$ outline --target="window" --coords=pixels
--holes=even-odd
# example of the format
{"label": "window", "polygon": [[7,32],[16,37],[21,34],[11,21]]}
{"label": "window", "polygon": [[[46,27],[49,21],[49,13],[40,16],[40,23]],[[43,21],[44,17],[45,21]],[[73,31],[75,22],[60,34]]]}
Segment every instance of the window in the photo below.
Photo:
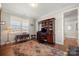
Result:
{"label": "window", "polygon": [[11,19],[11,26],[13,30],[17,30],[21,29],[21,22],[17,21],[18,20]]}
{"label": "window", "polygon": [[29,23],[26,22],[25,24],[23,21],[22,25],[22,29],[25,30],[29,30]]}
{"label": "window", "polygon": [[29,30],[29,21],[28,20],[16,17],[11,17],[11,23],[10,21],[11,25],[11,26],[14,31],[19,30],[28,32]]}
{"label": "window", "polygon": [[22,24],[22,30],[25,31],[29,32],[29,21],[23,21]]}

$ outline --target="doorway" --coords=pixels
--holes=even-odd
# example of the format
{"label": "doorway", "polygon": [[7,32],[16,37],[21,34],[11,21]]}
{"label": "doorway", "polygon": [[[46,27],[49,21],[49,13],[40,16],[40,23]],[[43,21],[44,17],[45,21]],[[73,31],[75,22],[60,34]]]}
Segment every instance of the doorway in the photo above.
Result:
{"label": "doorway", "polygon": [[79,10],[75,9],[64,13],[64,44],[66,48],[67,46],[67,48],[71,46],[78,46],[78,11]]}

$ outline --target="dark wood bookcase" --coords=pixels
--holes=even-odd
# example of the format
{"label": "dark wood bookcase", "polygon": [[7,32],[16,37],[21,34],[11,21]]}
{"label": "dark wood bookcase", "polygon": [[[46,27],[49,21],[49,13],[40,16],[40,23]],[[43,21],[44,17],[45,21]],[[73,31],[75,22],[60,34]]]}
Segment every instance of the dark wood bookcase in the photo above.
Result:
{"label": "dark wood bookcase", "polygon": [[55,43],[55,18],[51,18],[49,19],[43,20],[38,23],[41,24],[41,28],[46,28],[48,33],[46,36],[47,39],[46,39],[48,43]]}

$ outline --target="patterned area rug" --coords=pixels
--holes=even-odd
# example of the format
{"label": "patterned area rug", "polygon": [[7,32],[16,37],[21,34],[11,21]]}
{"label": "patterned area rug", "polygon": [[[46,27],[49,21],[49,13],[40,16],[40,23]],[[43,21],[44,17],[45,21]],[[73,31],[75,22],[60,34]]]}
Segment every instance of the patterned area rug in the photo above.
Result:
{"label": "patterned area rug", "polygon": [[15,54],[15,55],[20,56],[64,56],[67,55],[63,53],[65,52],[58,49],[51,47],[52,46],[42,44],[37,42],[37,41],[32,40],[24,43],[23,43],[15,45],[13,49]]}

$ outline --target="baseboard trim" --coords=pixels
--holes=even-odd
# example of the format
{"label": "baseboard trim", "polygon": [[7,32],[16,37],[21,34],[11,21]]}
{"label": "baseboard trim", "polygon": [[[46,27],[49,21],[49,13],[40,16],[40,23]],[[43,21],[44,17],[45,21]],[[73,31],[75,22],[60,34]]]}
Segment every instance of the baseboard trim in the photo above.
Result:
{"label": "baseboard trim", "polygon": [[[16,44],[21,43],[23,42],[18,42],[12,41],[12,42],[5,44],[1,44],[1,46],[13,45]],[[25,42],[27,41],[22,41]]]}
{"label": "baseboard trim", "polygon": [[1,47],[4,46],[16,44],[15,42],[11,42],[6,44],[1,44]]}
{"label": "baseboard trim", "polygon": [[55,43],[60,45],[64,45],[64,43],[60,42],[55,42]]}

